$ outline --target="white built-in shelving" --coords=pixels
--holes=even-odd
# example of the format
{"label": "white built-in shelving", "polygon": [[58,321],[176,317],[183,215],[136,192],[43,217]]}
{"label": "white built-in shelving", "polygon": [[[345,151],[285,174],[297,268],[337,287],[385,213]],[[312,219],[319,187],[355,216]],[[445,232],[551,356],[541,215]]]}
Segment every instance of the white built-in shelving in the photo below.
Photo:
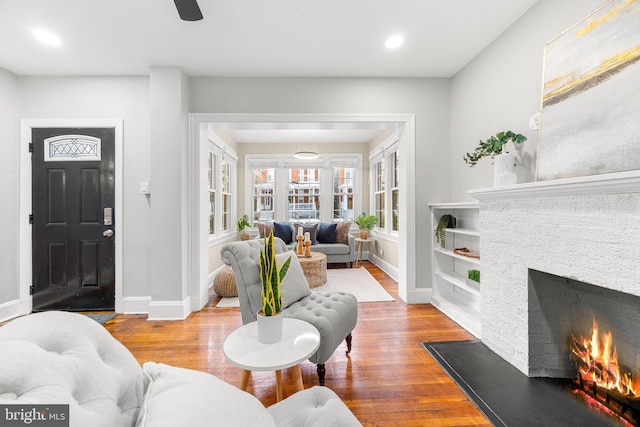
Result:
{"label": "white built-in shelving", "polygon": [[[468,279],[468,273],[470,269],[480,270],[481,259],[457,254],[454,249],[466,248],[471,253],[479,254],[480,233],[479,228],[479,203],[430,203],[433,249],[432,254],[432,301],[433,305],[476,337],[480,337],[481,328],[480,323],[480,283]],[[456,228],[445,228],[445,246],[436,240],[436,229],[441,217],[449,213],[456,218]]]}

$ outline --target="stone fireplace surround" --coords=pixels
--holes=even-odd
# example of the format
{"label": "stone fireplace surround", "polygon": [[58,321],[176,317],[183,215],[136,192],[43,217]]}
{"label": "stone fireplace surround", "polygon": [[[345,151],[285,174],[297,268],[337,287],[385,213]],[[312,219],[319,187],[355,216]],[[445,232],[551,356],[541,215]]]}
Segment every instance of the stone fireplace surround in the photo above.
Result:
{"label": "stone fireplace surround", "polygon": [[[480,251],[482,258],[481,310],[481,340],[494,352],[528,376],[544,375],[536,362],[544,357],[530,351],[531,340],[543,329],[530,324],[530,317],[542,317],[537,313],[529,313],[530,271],[541,272],[640,297],[640,170],[603,175],[537,182],[469,191],[470,195],[480,201]],[[532,304],[532,310],[538,309]]]}

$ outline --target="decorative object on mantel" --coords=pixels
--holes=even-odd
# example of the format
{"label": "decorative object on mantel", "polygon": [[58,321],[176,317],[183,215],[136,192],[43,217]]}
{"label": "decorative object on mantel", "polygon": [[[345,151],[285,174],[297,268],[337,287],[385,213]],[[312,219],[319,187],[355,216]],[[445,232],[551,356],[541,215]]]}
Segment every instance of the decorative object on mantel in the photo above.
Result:
{"label": "decorative object on mantel", "polygon": [[249,235],[245,230],[246,227],[250,227],[251,225],[247,214],[244,214],[243,216],[237,219],[236,224],[237,231],[239,232],[240,238],[242,240],[249,240],[250,236]]}
{"label": "decorative object on mantel", "polygon": [[272,230],[268,237],[264,241],[264,249],[259,253],[260,269],[260,275],[262,286],[261,294],[262,296],[262,307],[257,314],[257,337],[259,342],[267,344],[277,342],[282,339],[282,294],[280,288],[280,284],[285,277],[289,269],[291,262],[291,257],[288,258],[279,269],[274,243],[274,234]]}
{"label": "decorative object on mantel", "polygon": [[368,239],[370,231],[372,231],[378,221],[377,217],[373,215],[368,215],[363,211],[354,221],[358,226],[360,230],[360,235],[358,236],[362,239]]}
{"label": "decorative object on mantel", "polygon": [[640,46],[640,3],[626,0],[611,0],[578,23],[547,43],[545,47],[541,123],[536,176],[536,181],[542,181],[628,171],[640,169],[640,123],[638,119],[640,112]]}
{"label": "decorative object on mantel", "polygon": [[446,233],[445,228],[456,228],[456,218],[450,214],[446,214],[441,216],[441,217],[436,228],[436,242],[440,244],[443,249],[446,243]]}
{"label": "decorative object on mantel", "polygon": [[480,256],[478,252],[469,250],[468,248],[464,247],[462,248],[456,248],[453,250],[454,254],[467,257],[476,259],[480,259]]}
{"label": "decorative object on mantel", "polygon": [[502,131],[484,141],[480,141],[474,152],[465,154],[464,161],[472,167],[483,157],[490,156],[494,161],[494,186],[512,185],[517,183],[517,176],[513,171],[515,164],[515,157],[502,147],[510,141],[521,144],[528,139],[523,134],[516,134],[511,131]]}
{"label": "decorative object on mantel", "polygon": [[493,159],[497,155],[503,153],[503,146],[510,141],[521,144],[528,139],[522,134],[516,134],[510,130],[500,132],[484,141],[481,140],[473,153],[466,153],[463,157],[464,161],[472,168],[483,157],[489,156]]}

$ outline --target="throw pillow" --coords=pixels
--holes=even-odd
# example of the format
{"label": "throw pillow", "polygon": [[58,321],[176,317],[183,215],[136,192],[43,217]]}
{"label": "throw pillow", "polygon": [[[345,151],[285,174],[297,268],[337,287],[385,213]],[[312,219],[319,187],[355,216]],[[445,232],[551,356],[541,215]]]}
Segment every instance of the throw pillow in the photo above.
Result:
{"label": "throw pillow", "polygon": [[293,227],[295,235],[299,234],[298,233],[298,228],[301,227],[303,228],[303,236],[305,232],[309,232],[311,244],[313,245],[318,243],[317,238],[317,228],[319,223],[308,224],[296,223],[295,223]]}
{"label": "throw pillow", "polygon": [[317,239],[318,243],[336,243],[336,237],[337,223],[326,224],[328,223],[320,223],[317,232]]}
{"label": "throw pillow", "polygon": [[261,222],[257,222],[259,223],[256,223],[259,231],[259,237],[261,238],[268,237],[270,233],[273,229],[273,223],[271,222],[265,223]]}
{"label": "throw pillow", "polygon": [[292,243],[292,229],[290,223],[281,223],[273,222],[274,230],[274,236],[279,238],[283,240],[287,245]]}
{"label": "throw pillow", "polygon": [[151,362],[146,362],[143,367],[146,390],[143,405],[140,409],[136,425],[141,427],[150,426],[196,426],[208,424],[225,425],[247,425],[276,426],[272,418],[257,398],[235,387],[208,373]]}
{"label": "throw pillow", "polygon": [[350,243],[348,241],[349,230],[351,226],[351,222],[347,221],[343,222],[340,222],[336,223],[336,240],[335,238],[336,243],[341,243],[346,244]]}
{"label": "throw pillow", "polygon": [[276,255],[279,269],[289,256],[291,259],[291,264],[287,274],[281,283],[282,301],[282,309],[286,308],[295,302],[304,297],[311,294],[308,283],[303,271],[300,263],[296,255],[293,251],[282,253]]}

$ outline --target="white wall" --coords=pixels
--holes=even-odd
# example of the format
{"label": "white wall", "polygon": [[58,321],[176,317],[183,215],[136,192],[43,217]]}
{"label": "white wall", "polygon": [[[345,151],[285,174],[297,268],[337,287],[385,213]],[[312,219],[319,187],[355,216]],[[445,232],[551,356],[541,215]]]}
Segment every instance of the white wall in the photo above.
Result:
{"label": "white wall", "polygon": [[[123,236],[116,237],[123,239],[123,255],[124,297],[148,296],[150,292],[149,272],[151,267],[148,255],[149,237],[150,201],[148,197],[139,193],[138,183],[150,179],[150,131],[149,77],[21,77],[19,85],[19,115],[21,119],[85,119],[92,118],[123,119],[124,147],[123,151],[124,163],[124,218],[118,219],[123,226]],[[5,114],[1,113],[0,118],[5,120]]]}
{"label": "white wall", "polygon": [[185,300],[188,295],[188,205],[188,152],[187,148],[188,116],[188,77],[180,67],[152,67],[151,72],[150,97],[151,101],[150,116],[151,114],[150,132],[152,143],[150,147],[151,171],[151,203],[152,207],[150,240],[146,251],[152,262],[151,276],[151,293],[152,299],[149,309],[149,319],[178,318],[185,317],[191,311],[190,302],[187,308]]}
{"label": "white wall", "polygon": [[9,301],[16,300],[19,296],[18,271],[18,247],[19,181],[19,152],[18,89],[19,80],[17,76],[10,72],[0,68],[0,149],[2,153],[3,165],[0,169],[0,199],[5,207],[0,210],[0,260],[0,306]]}
{"label": "white wall", "polygon": [[463,155],[474,150],[479,140],[484,140],[502,130],[511,130],[525,135],[528,139],[517,155],[521,163],[516,169],[520,183],[533,181],[534,177],[538,138],[537,132],[530,129],[528,123],[531,116],[540,109],[541,102],[543,55],[544,45],[549,41],[590,13],[602,4],[604,0],[539,0],[533,7],[451,80],[451,159],[452,201],[471,201],[466,190],[493,186],[493,172],[490,159],[485,158],[471,169],[463,160]]}
{"label": "white wall", "polygon": [[449,179],[450,151],[449,79],[402,79],[312,78],[229,78],[197,77],[191,79],[191,111],[202,113],[337,113],[370,114],[416,113],[416,157],[412,159],[416,164],[416,194],[407,194],[416,200],[416,214],[415,232],[417,237],[417,250],[409,256],[415,257],[417,266],[416,276],[418,280],[416,287],[422,288],[430,286],[430,266],[431,232],[428,228],[428,203],[442,201],[449,197],[451,188]]}

